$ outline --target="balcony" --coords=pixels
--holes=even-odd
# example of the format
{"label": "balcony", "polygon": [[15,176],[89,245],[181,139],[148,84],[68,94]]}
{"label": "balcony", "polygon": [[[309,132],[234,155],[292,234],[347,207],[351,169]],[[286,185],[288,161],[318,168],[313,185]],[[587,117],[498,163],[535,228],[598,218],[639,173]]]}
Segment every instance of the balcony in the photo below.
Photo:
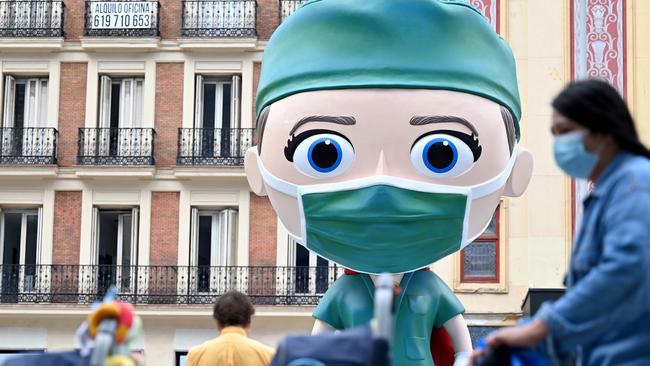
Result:
{"label": "balcony", "polygon": [[180,128],[178,135],[178,148],[177,165],[206,166],[242,166],[244,162],[244,157],[247,150],[252,144],[252,140],[254,129],[218,129]]}
{"label": "balcony", "polygon": [[154,165],[154,137],[155,131],[151,128],[80,128],[78,139],[78,152],[77,163],[81,165]]}
{"label": "balcony", "polygon": [[88,304],[100,299],[111,284],[117,286],[120,299],[135,304],[197,304],[212,305],[217,297],[230,290],[236,290],[247,294],[255,305],[316,305],[324,293],[335,280],[342,275],[343,269],[339,267],[247,267],[173,266],[124,266],[102,265],[0,265],[0,303],[47,303]]}
{"label": "balcony", "polygon": [[156,1],[138,1],[130,0],[117,2],[88,0],[85,3],[85,36],[96,37],[155,37],[159,36],[159,3]]}
{"label": "balcony", "polygon": [[31,165],[47,165],[56,164],[56,149],[58,133],[56,129],[52,128],[0,128],[0,164]]}
{"label": "balcony", "polygon": [[182,35],[186,37],[256,37],[256,24],[257,2],[253,0],[241,0],[221,1],[199,0],[184,0],[182,14]]}
{"label": "balcony", "polygon": [[280,0],[280,19],[282,23],[299,8],[299,7],[308,0]]}
{"label": "balcony", "polygon": [[0,37],[63,37],[64,12],[64,5],[63,1],[26,1],[0,0]]}

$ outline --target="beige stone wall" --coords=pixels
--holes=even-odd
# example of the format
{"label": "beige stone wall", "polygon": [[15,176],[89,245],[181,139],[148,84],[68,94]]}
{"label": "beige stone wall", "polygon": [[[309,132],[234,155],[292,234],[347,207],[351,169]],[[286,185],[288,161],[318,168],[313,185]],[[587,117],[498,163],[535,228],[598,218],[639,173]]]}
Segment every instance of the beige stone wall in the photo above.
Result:
{"label": "beige stone wall", "polygon": [[[506,262],[504,284],[500,289],[477,285],[474,293],[460,293],[459,297],[466,307],[470,325],[487,316],[498,315],[492,320],[497,324],[506,324],[520,313],[522,302],[529,287],[560,288],[566,268],[571,224],[571,184],[554,164],[551,150],[552,140],[550,132],[551,100],[571,78],[569,36],[570,25],[569,0],[504,0],[501,9],[502,33],[513,49],[517,64],[523,114],[521,124],[522,137],[521,144],[532,152],[535,162],[532,180],[525,195],[515,199],[506,199],[503,205],[504,215],[501,248],[505,253]],[[434,270],[450,284],[454,283],[454,271],[460,260],[459,255],[453,255],[434,265]]]}
{"label": "beige stone wall", "polygon": [[[143,322],[142,336],[131,345],[133,350],[145,350],[146,365],[175,366],[175,352],[188,351],[190,347],[216,337],[218,333],[211,317],[211,310],[207,307],[203,309],[176,309],[175,314],[170,316],[170,309],[139,309]],[[21,315],[0,313],[0,349],[8,349],[17,350],[21,349],[32,350],[41,349],[45,346],[48,351],[68,351],[74,348],[74,334],[77,328],[85,319],[86,308],[74,307],[74,309],[49,309],[48,313],[37,316],[30,314]],[[307,309],[296,309],[292,312],[287,311],[283,314],[268,311],[269,309],[257,308],[257,314],[253,318],[250,335],[254,339],[273,347],[277,347],[284,336],[299,334],[308,334],[312,325],[312,319]]]}
{"label": "beige stone wall", "polygon": [[647,102],[650,100],[650,2],[643,0],[628,0],[627,9],[627,29],[628,35],[627,40],[628,50],[627,54],[628,74],[628,84],[627,91],[628,101],[632,107],[632,111],[636,120],[637,126],[642,139],[647,146],[650,145],[650,103]]}

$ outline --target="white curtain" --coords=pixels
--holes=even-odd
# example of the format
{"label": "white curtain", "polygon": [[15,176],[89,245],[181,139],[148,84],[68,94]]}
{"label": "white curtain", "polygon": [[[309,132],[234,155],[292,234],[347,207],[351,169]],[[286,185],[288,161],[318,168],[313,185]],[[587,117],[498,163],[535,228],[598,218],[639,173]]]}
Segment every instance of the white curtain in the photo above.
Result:
{"label": "white curtain", "polygon": [[98,156],[108,156],[110,149],[110,141],[111,133],[110,131],[112,95],[112,79],[106,75],[100,76],[100,92],[99,115],[99,121],[96,139],[91,136],[92,132],[88,132],[89,136],[85,136],[84,143],[84,155],[89,156],[97,155]]}
{"label": "white curtain", "polygon": [[202,75],[196,75],[195,96],[195,109],[194,130],[186,130],[188,134],[184,138],[186,142],[183,146],[184,149],[183,156],[201,156],[203,133],[204,135],[203,126],[204,93],[204,79]]}
{"label": "white curtain", "polygon": [[129,156],[150,155],[150,141],[147,146],[142,131],[135,129],[141,127],[142,123],[143,85],[145,80],[141,78],[131,78],[127,79],[122,79],[121,86],[120,107],[119,105],[120,114],[118,140],[118,145],[119,155],[124,156]]}
{"label": "white curtain", "polygon": [[218,263],[215,265],[224,266],[230,266],[235,263],[235,259],[237,239],[238,213],[235,209],[227,209],[219,212],[219,233],[217,246],[218,248]]}
{"label": "white curtain", "polygon": [[52,141],[54,136],[45,136],[46,131],[34,128],[41,128],[47,126],[47,109],[48,87],[48,79],[30,79],[26,81],[25,95],[24,118],[23,125],[26,129],[23,130],[22,155],[27,156],[52,155],[53,144],[50,146],[45,143],[48,138]]}
{"label": "white curtain", "polygon": [[5,75],[4,96],[4,100],[3,123],[3,127],[9,128],[14,127],[15,99],[15,95],[16,83],[14,78],[9,75]]}

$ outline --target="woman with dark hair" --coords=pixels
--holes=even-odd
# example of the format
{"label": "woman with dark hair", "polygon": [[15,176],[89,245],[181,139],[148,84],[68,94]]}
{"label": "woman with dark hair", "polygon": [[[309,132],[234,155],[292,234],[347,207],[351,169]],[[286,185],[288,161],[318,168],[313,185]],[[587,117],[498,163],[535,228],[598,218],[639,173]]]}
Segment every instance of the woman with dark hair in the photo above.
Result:
{"label": "woman with dark hair", "polygon": [[552,133],[554,137],[554,153],[557,164],[567,175],[581,179],[588,179],[595,184],[593,190],[583,203],[584,213],[581,224],[576,233],[575,243],[567,278],[567,293],[556,302],[544,304],[533,320],[525,325],[501,330],[488,337],[488,346],[493,349],[502,345],[514,347],[532,347],[543,342],[552,358],[563,361],[577,359],[580,365],[650,365],[650,151],[640,142],[630,113],[623,99],[613,87],[602,81],[591,80],[572,83],[553,100]]}

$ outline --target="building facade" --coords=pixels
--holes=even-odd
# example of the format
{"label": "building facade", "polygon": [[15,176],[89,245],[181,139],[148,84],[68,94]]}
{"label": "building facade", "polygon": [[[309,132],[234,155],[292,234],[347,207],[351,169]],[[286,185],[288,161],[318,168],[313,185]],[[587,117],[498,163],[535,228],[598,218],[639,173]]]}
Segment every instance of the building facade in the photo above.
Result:
{"label": "building facade", "polygon": [[[275,28],[301,4],[301,0],[160,0],[156,1],[0,0],[0,102],[2,107],[0,141],[0,352],[59,350],[73,348],[72,335],[92,304],[110,284],[116,284],[123,299],[133,302],[144,321],[144,335],[134,346],[154,365],[175,365],[190,346],[215,336],[210,305],[219,294],[234,288],[249,294],[257,306],[252,335],[273,346],[284,334],[307,332],[312,326],[311,311],[321,295],[343,270],[290,241],[267,200],[250,193],[243,170],[244,151],[254,144],[254,101],[264,47]],[[513,47],[516,56],[523,104],[522,144],[533,152],[536,162],[532,183],[523,198],[503,200],[488,231],[466,250],[434,264],[432,268],[456,291],[467,308],[467,319],[476,335],[492,327],[511,324],[522,315],[522,303],[530,288],[560,288],[570,253],[574,218],[579,215],[579,200],[585,189],[564,177],[552,162],[549,100],[573,78],[602,77],[616,85],[629,101],[644,140],[650,143],[650,106],[646,102],[650,80],[650,3],[644,0],[470,0]]]}

